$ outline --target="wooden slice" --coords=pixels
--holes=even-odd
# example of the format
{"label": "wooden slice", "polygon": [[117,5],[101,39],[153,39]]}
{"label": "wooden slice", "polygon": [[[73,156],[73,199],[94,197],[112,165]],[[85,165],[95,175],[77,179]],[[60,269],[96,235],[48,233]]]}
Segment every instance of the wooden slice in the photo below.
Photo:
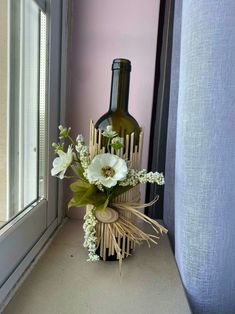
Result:
{"label": "wooden slice", "polygon": [[119,215],[117,211],[109,207],[108,206],[105,210],[95,211],[95,215],[98,221],[105,223],[113,223],[117,221],[119,217]]}

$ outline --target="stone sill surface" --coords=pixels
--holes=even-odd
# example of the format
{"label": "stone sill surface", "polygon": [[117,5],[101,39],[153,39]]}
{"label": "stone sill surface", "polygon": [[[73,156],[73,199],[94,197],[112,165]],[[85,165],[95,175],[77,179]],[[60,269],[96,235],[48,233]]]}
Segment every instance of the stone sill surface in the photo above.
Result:
{"label": "stone sill surface", "polygon": [[155,314],[159,313],[170,314],[182,314],[191,313],[187,302],[167,236],[160,239],[158,246],[152,246],[150,250],[145,244],[137,248],[134,254],[123,261],[122,274],[119,273],[118,262],[105,262],[101,261],[93,263],[86,262],[87,253],[83,246],[83,237],[82,222],[78,220],[68,220],[56,235],[48,249],[38,262],[32,271],[20,287],[13,298],[2,313],[7,314],[121,314]]}

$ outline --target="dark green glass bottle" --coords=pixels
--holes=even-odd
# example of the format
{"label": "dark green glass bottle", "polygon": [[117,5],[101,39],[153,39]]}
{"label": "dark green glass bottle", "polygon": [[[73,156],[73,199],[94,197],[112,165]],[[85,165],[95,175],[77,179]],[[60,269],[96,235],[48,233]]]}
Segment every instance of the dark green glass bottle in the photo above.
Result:
{"label": "dark green glass bottle", "polygon": [[[139,142],[139,135],[141,130],[136,120],[130,115],[128,111],[129,89],[130,80],[131,64],[130,60],[118,58],[113,60],[112,69],[112,76],[111,89],[110,104],[108,112],[106,113],[96,122],[95,127],[98,129],[105,130],[108,125],[111,125],[113,130],[117,132],[120,137],[124,138],[124,153],[125,151],[125,141],[126,135],[130,135],[134,132],[135,135],[134,140],[134,145],[138,146]],[[108,251],[107,249],[106,261],[112,261],[117,260],[117,254],[115,253],[114,255],[108,256]],[[102,145],[105,147],[107,139],[103,137],[102,141]],[[123,247],[123,239],[121,239],[120,247]],[[96,252],[99,256],[99,247]],[[129,156],[130,149],[129,147],[128,154]],[[124,244],[126,248],[127,243]],[[124,258],[127,257],[125,253]]]}
{"label": "dark green glass bottle", "polygon": [[111,89],[110,104],[109,111],[106,113],[96,122],[95,127],[98,129],[104,130],[108,125],[112,125],[113,130],[117,132],[119,136],[125,138],[126,135],[135,132],[135,145],[138,145],[139,136],[140,128],[136,120],[129,114],[128,110],[129,90],[130,78],[131,66],[131,62],[126,59],[119,58],[113,60],[112,69],[112,76]]}

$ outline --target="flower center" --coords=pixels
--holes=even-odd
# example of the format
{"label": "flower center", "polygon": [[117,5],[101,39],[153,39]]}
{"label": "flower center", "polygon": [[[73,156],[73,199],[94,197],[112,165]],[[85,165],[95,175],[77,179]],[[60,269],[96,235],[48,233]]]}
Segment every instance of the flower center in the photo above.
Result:
{"label": "flower center", "polygon": [[115,174],[115,172],[113,168],[109,166],[106,166],[102,168],[101,171],[103,176],[107,178],[108,177],[113,177]]}

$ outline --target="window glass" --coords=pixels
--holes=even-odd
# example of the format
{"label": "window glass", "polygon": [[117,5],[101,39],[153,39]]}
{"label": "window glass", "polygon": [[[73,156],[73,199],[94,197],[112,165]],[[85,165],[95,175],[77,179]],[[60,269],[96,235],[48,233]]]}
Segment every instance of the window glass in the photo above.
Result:
{"label": "window glass", "polygon": [[45,158],[46,154],[45,150],[46,144],[46,104],[47,92],[46,88],[47,68],[47,26],[46,15],[42,12],[34,1],[30,0],[0,0],[5,3],[4,12],[0,12],[4,17],[0,23],[1,60],[4,59],[4,64],[0,63],[0,77],[4,87],[0,87],[0,112],[3,132],[0,144],[0,156],[3,162],[0,169],[0,174],[2,179],[0,183],[0,224],[3,225],[24,209],[39,199],[45,196]]}

